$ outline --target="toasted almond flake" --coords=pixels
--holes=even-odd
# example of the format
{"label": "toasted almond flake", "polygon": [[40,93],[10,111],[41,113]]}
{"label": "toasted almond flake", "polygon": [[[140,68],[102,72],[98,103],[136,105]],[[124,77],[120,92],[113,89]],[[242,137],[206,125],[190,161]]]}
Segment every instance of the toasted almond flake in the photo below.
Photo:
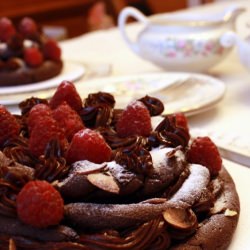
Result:
{"label": "toasted almond flake", "polygon": [[238,213],[236,211],[228,209],[226,209],[224,213],[224,215],[229,217],[236,216]]}
{"label": "toasted almond flake", "polygon": [[163,212],[163,217],[168,224],[175,228],[182,230],[189,230],[193,228],[196,228],[198,224],[196,215],[195,214],[191,209],[185,209],[174,207],[170,207]]}
{"label": "toasted almond flake", "polygon": [[118,185],[113,177],[109,172],[104,172],[106,173],[95,173],[87,175],[87,178],[90,183],[99,188],[103,190],[111,193],[115,193],[118,194],[120,190],[119,186]]}

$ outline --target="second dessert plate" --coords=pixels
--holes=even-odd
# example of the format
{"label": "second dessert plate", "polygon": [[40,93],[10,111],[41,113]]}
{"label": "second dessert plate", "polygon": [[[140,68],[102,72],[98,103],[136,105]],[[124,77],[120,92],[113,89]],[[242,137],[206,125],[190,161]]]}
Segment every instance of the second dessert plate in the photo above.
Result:
{"label": "second dessert plate", "polygon": [[64,65],[62,71],[59,75],[47,80],[39,82],[28,84],[15,86],[5,87],[0,87],[0,94],[3,95],[8,95],[22,93],[37,91],[38,91],[50,88],[55,87],[61,83],[61,81],[66,80],[74,81],[79,79],[85,72],[86,70],[83,65],[71,62],[64,62]]}

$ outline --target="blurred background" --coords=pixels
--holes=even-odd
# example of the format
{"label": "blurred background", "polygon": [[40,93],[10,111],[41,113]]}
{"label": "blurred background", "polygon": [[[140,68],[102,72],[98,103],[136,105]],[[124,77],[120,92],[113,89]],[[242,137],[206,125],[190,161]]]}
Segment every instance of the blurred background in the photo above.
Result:
{"label": "blurred background", "polygon": [[15,0],[4,1],[0,1],[0,15],[1,17],[5,16],[11,18],[14,22],[18,22],[22,17],[27,16],[31,17],[41,25],[47,35],[56,39],[61,40],[74,37],[94,30],[111,28],[117,24],[117,17],[121,9],[127,6],[133,6],[141,10],[144,14],[149,15],[157,13],[174,11],[185,8],[189,8],[198,5],[215,1],[217,0],[179,0],[175,1],[171,0],[62,0],[21,0]]}

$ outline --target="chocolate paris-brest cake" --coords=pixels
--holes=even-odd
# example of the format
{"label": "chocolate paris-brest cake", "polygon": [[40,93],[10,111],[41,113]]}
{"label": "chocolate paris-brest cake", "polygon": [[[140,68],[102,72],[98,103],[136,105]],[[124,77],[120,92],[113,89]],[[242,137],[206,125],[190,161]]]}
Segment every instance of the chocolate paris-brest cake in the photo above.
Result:
{"label": "chocolate paris-brest cake", "polygon": [[52,78],[58,75],[61,71],[63,67],[63,63],[61,59],[61,50],[56,41],[46,37],[33,19],[26,17],[21,20],[19,24],[15,26],[10,19],[3,17],[0,20],[0,86],[13,86],[34,83]]}
{"label": "chocolate paris-brest cake", "polygon": [[147,96],[129,103],[123,110],[115,108],[115,99],[111,94],[101,92],[88,95],[83,102],[72,83],[64,81],[59,86],[50,100],[32,98],[25,100],[19,104],[21,115],[11,115],[4,106],[0,107],[0,249],[64,249],[158,249],[227,249],[237,225],[240,209],[239,201],[233,180],[222,165],[222,161],[216,146],[209,137],[190,138],[186,117],[180,113],[160,117],[164,107],[160,100]]}

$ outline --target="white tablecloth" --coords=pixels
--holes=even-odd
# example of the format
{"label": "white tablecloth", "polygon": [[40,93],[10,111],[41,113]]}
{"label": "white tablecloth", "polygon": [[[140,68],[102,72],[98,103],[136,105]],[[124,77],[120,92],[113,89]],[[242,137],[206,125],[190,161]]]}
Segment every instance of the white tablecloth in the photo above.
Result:
{"label": "white tablecloth", "polygon": [[[226,60],[209,71],[208,74],[218,78],[226,83],[227,90],[224,98],[217,106],[209,111],[199,114],[189,118],[190,126],[203,128],[225,134],[237,133],[241,137],[250,144],[250,73],[240,63],[235,49]],[[87,34],[61,43],[63,51],[63,56],[65,60],[80,61],[84,63],[94,63],[98,64],[105,63],[110,63],[112,66],[112,73],[114,76],[135,74],[147,72],[162,72],[162,70],[148,62],[144,61],[134,54],[131,51],[124,43],[118,30],[116,28],[105,31],[99,31]],[[241,207],[240,219],[236,233],[230,246],[230,249],[241,250],[250,249],[250,239],[249,235],[250,223],[250,195],[248,194],[250,186],[250,169],[228,161],[224,161],[224,164],[231,174],[235,182],[240,197]],[[190,12],[210,12],[212,16],[214,12],[222,9],[230,4],[229,2],[223,2],[186,10]],[[245,35],[247,31],[245,24],[245,20],[241,22],[240,17],[237,24],[240,35]],[[132,36],[136,34],[140,27],[133,24],[127,30]],[[241,4],[245,6],[250,10],[250,1],[234,1],[233,3]],[[10,108],[15,111],[15,106]]]}

